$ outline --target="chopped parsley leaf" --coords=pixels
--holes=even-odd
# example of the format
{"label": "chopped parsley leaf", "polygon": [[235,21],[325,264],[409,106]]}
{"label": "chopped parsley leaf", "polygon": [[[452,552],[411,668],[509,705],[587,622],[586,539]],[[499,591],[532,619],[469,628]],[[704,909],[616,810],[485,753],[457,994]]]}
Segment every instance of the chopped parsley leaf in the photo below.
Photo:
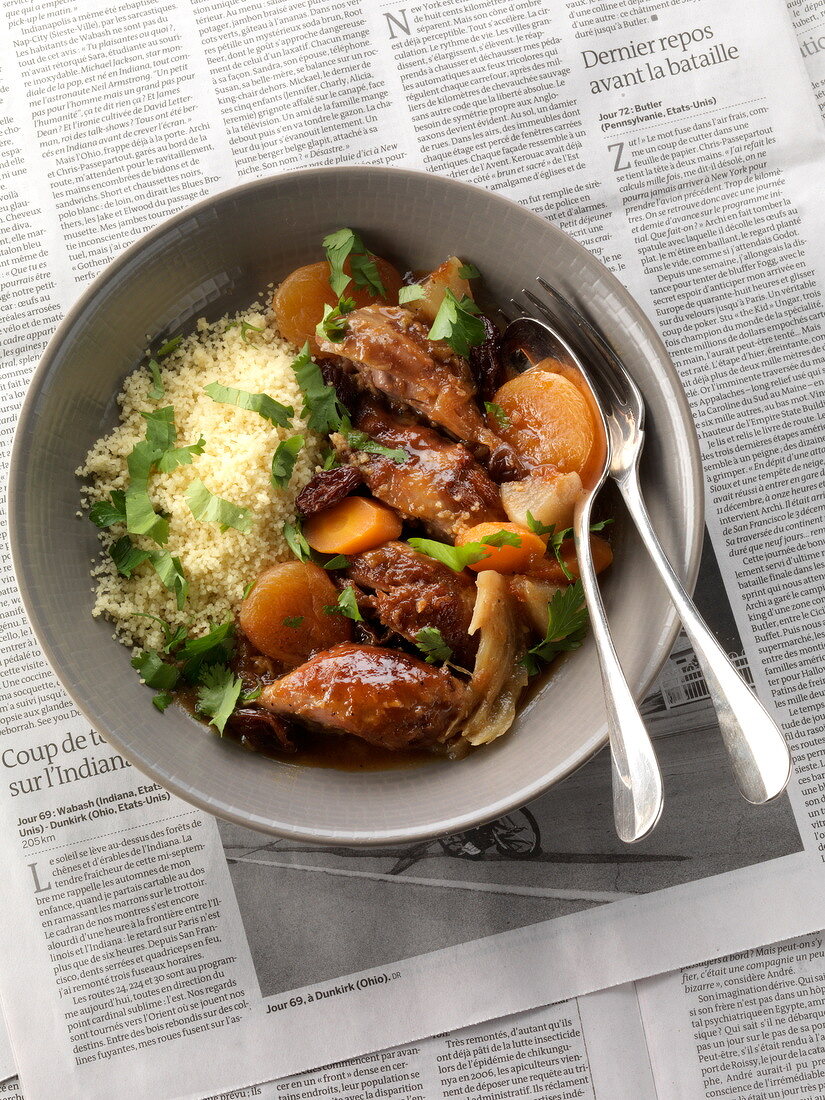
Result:
{"label": "chopped parsley leaf", "polygon": [[187,488],[185,498],[193,516],[201,522],[215,522],[219,524],[222,531],[232,528],[244,533],[248,531],[252,521],[249,509],[235,505],[212,493],[200,479],[194,479]]}
{"label": "chopped parsley leaf", "polygon": [[147,365],[152,377],[152,382],[147,393],[148,397],[152,400],[159,400],[163,398],[165,394],[165,390],[160,373],[159,363],[152,357]]}
{"label": "chopped parsley leaf", "polygon": [[551,534],[555,529],[555,524],[546,525],[535,519],[530,511],[526,512],[527,525],[530,531],[540,536],[547,534]]}
{"label": "chopped parsley leaf", "polygon": [[205,448],[206,440],[201,436],[195,444],[187,445],[177,448],[172,448],[164,452],[157,461],[157,468],[159,472],[168,473],[180,466],[192,464],[193,456],[202,454]]}
{"label": "chopped parsley leaf", "polygon": [[347,328],[346,315],[353,311],[356,307],[355,301],[351,298],[341,297],[335,307],[327,303],[324,304],[322,320],[316,325],[316,337],[320,340],[327,339],[334,343],[339,343],[343,341]]}
{"label": "chopped parsley leaf", "polygon": [[150,557],[149,552],[135,547],[128,535],[124,535],[113,543],[109,549],[110,555],[119,573],[127,578],[131,576],[135,569]]}
{"label": "chopped parsley leaf", "polygon": [[286,406],[267,395],[262,393],[251,393],[232,387],[225,386],[217,382],[213,382],[204,387],[204,391],[216,402],[233,405],[237,407],[257,413],[274,425],[282,427],[289,427],[290,418],[294,415],[294,409],[290,406]]}
{"label": "chopped parsley leaf", "polygon": [[499,429],[503,430],[510,427],[511,423],[510,419],[501,406],[492,402],[485,402],[485,411],[496,420]]}
{"label": "chopped parsley leaf", "polygon": [[242,599],[246,599],[247,597],[254,587],[256,582],[253,580],[248,583],[245,587],[242,594]]}
{"label": "chopped parsley leaf", "polygon": [[494,547],[500,547],[504,545],[519,547],[523,544],[521,538],[517,533],[500,530],[482,538],[480,541],[482,545],[486,545]]}
{"label": "chopped parsley leaf", "polygon": [[466,295],[459,301],[450,289],[446,288],[444,297],[428,334],[429,339],[434,340],[444,339],[457,354],[466,357],[472,347],[483,343],[487,337],[483,321],[478,315],[478,308],[471,298]]}
{"label": "chopped parsley leaf", "polygon": [[183,335],[179,335],[172,338],[163,343],[156,353],[157,358],[162,358],[169,355],[178,348],[183,341]]}
{"label": "chopped parsley leaf", "polygon": [[[561,553],[561,548],[564,541],[573,536],[573,528],[567,528],[551,536],[550,543],[557,561],[567,579],[572,581],[574,578]],[[611,517],[607,519],[591,524],[589,529],[591,533],[600,531],[613,521]]]}
{"label": "chopped parsley leaf", "polygon": [[239,327],[241,331],[241,337],[245,343],[249,343],[249,333],[252,332],[260,334],[264,333],[264,328],[257,327],[246,321],[238,321],[230,323],[227,327],[227,330],[235,327]]}
{"label": "chopped parsley leaf", "polygon": [[196,638],[187,638],[176,656],[184,662],[183,675],[191,683],[199,678],[202,667],[217,663],[223,663],[231,657],[234,646],[234,624],[230,621],[211,627],[207,634]]}
{"label": "chopped parsley leaf", "polygon": [[350,421],[347,411],[338,399],[335,389],[324,381],[320,368],[312,360],[307,341],[291,365],[304,400],[301,416],[307,419],[307,426],[311,430],[324,434],[339,430]]}
{"label": "chopped parsley leaf", "polygon": [[561,652],[572,650],[581,647],[586,631],[588,617],[581,582],[577,580],[572,586],[558,590],[548,604],[548,623],[545,638],[526,653],[520,662],[530,675],[536,674],[540,668],[539,661],[549,662]]}
{"label": "chopped parsley leaf", "polygon": [[161,549],[149,553],[149,557],[155,570],[166,588],[174,592],[178,609],[182,611],[188,592],[188,582],[183,572],[179,557],[170,555],[168,551]]}
{"label": "chopped parsley leaf", "polygon": [[349,584],[340,594],[336,604],[332,606],[328,605],[324,607],[324,612],[328,614],[339,614],[356,621],[362,621],[363,618],[358,607],[354,588]]}
{"label": "chopped parsley leaf", "polygon": [[271,466],[271,481],[276,487],[283,488],[288,485],[294,468],[297,457],[304,444],[305,440],[304,435],[296,435],[279,443],[273,455]]}
{"label": "chopped parsley leaf", "polygon": [[424,656],[426,662],[432,664],[437,662],[444,663],[448,662],[452,656],[452,650],[445,642],[440,630],[434,627],[427,626],[420,629],[415,636],[415,644]]}
{"label": "chopped parsley leaf", "polygon": [[405,464],[410,456],[403,448],[388,448],[373,440],[365,432],[355,431],[348,431],[345,436],[347,444],[351,449],[381,456],[386,457],[398,464]]}
{"label": "chopped parsley leaf", "polygon": [[131,660],[132,667],[136,669],[141,679],[150,687],[158,691],[165,692],[171,691],[176,685],[180,676],[180,671],[175,665],[165,662],[157,651],[144,651]]}
{"label": "chopped parsley leaf", "polygon": [[231,670],[224,665],[211,665],[203,670],[197,692],[198,700],[195,709],[209,718],[209,724],[214,725],[222,736],[226,722],[234,710],[243,686],[240,678],[235,677]]}
{"label": "chopped parsley leaf", "polygon": [[246,705],[258,699],[261,694],[262,689],[260,683],[254,688],[250,689],[242,694],[240,701],[242,705]]}
{"label": "chopped parsley leaf", "polygon": [[170,405],[151,412],[142,412],[141,415],[147,422],[145,438],[152,448],[162,452],[172,447],[176,440],[177,434],[174,417],[174,407]]}
{"label": "chopped parsley leaf", "polygon": [[173,702],[173,697],[168,691],[154,696],[152,700],[153,705],[162,713],[166,710],[169,705]]}
{"label": "chopped parsley leaf", "polygon": [[311,550],[302,533],[300,522],[296,520],[295,524],[286,521],[283,526],[283,534],[288,546],[299,560],[303,562],[307,562],[312,560],[312,555]]}
{"label": "chopped parsley leaf", "polygon": [[412,284],[407,286],[403,286],[399,289],[398,298],[399,305],[418,300],[424,297],[424,288],[419,284]]}
{"label": "chopped parsley leaf", "polygon": [[95,503],[89,510],[89,519],[100,528],[107,528],[116,523],[126,522],[125,492],[121,490],[113,490],[109,500],[102,500]]}
{"label": "chopped parsley leaf", "polygon": [[431,557],[441,562],[456,572],[460,572],[468,565],[490,556],[488,552],[481,543],[468,543],[462,546],[455,546],[424,538],[412,538],[407,541],[414,549]]}
{"label": "chopped parsley leaf", "polygon": [[458,271],[459,276],[464,279],[471,279],[479,277],[481,273],[475,265],[471,264],[463,264]]}
{"label": "chopped parsley leaf", "polygon": [[[329,282],[335,294],[341,296],[352,279],[357,286],[371,290],[383,298],[387,297],[373,254],[368,252],[360,237],[349,228],[342,228],[324,237],[323,243],[330,269]],[[348,258],[350,262],[351,278],[343,269]]]}
{"label": "chopped parsley leaf", "polygon": [[335,570],[345,568],[349,565],[349,559],[344,555],[338,554],[326,561],[327,562],[319,562],[325,570]]}

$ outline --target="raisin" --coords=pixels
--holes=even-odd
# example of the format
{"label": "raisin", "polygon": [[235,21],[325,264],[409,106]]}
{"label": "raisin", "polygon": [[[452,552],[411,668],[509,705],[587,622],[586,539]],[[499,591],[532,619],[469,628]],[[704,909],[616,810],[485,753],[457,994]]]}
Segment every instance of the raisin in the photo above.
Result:
{"label": "raisin", "polygon": [[325,509],[345,498],[364,481],[363,474],[359,468],[352,466],[343,466],[333,469],[316,473],[310,481],[299,494],[296,500],[296,508],[299,514],[305,518]]}

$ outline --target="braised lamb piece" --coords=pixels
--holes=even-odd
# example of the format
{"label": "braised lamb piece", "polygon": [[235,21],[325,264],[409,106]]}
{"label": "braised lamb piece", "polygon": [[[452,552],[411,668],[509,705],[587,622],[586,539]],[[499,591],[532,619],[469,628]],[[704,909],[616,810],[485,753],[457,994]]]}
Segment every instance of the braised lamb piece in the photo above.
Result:
{"label": "braised lamb piece", "polygon": [[453,538],[463,530],[481,522],[502,520],[506,518],[497,487],[463,445],[449,441],[434,430],[395,418],[374,403],[366,403],[356,420],[356,427],[387,448],[401,448],[409,457],[402,465],[382,455],[366,456],[360,467],[367,486],[373,495],[407,517],[422,520],[436,537]]}
{"label": "braised lamb piece", "polygon": [[352,362],[367,387],[409,406],[420,414],[457,437],[496,450],[502,443],[486,425],[474,400],[475,389],[467,363],[442,341],[430,341],[427,336],[427,327],[408,310],[401,307],[372,305],[347,314],[347,329],[342,341],[318,340],[322,354],[343,357]]}
{"label": "braised lamb piece", "polygon": [[477,648],[477,639],[468,633],[476,598],[475,582],[466,571],[457,573],[436,560],[414,550],[406,543],[394,541],[357,555],[350,559],[349,575],[359,586],[374,590],[371,607],[381,623],[414,644],[419,632],[428,627],[439,630],[444,641],[452,651],[454,662],[465,667],[471,667]]}
{"label": "braised lamb piece", "polygon": [[290,715],[333,732],[349,733],[374,745],[390,749],[435,744],[460,719],[466,704],[466,687],[445,670],[428,665],[402,652],[368,645],[341,644],[318,655],[262,690],[260,704],[276,715]]}

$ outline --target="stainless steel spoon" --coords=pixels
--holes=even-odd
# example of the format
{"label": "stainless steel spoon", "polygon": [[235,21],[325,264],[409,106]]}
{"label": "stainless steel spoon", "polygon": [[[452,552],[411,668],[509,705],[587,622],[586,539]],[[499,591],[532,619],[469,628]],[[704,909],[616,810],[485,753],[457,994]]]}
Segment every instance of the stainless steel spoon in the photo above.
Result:
{"label": "stainless steel spoon", "polygon": [[[788,784],[792,758],[781,731],[739,675],[731,661],[703,621],[666,556],[655,533],[641,493],[637,469],[644,441],[644,403],[639,389],[610,345],[576,308],[540,277],[538,285],[560,308],[565,319],[576,327],[585,348],[598,354],[587,356],[602,409],[605,413],[612,444],[609,475],[615,481],[648,552],[665,585],[696,654],[715,710],[738,788],[745,799],[754,804],[762,804],[778,796]],[[524,295],[553,325],[552,331],[580,371],[582,358],[571,352],[569,344],[557,331],[559,321],[544,302],[529,290]]]}
{"label": "stainless steel spoon", "polygon": [[510,323],[502,336],[502,349],[505,356],[519,350],[533,364],[551,356],[558,357],[560,348],[579,370],[600,410],[606,445],[605,463],[596,484],[577,502],[574,514],[574,535],[578,565],[599,660],[605,698],[611,755],[614,820],[618,836],[625,842],[638,841],[652,830],[661,815],[663,800],[662,778],[651,741],[623,673],[611,638],[592,560],[589,532],[592,503],[611,469],[611,436],[597,395],[588,375],[564,340],[541,322],[524,317]]}

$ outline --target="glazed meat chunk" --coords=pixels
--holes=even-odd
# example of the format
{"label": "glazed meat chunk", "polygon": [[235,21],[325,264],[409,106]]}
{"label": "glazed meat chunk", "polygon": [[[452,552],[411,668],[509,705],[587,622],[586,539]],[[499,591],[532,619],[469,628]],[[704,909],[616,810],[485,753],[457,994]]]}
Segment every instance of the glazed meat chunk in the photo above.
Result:
{"label": "glazed meat chunk", "polygon": [[319,345],[323,354],[342,357],[352,362],[366,387],[408,406],[457,437],[495,450],[501,447],[501,440],[486,426],[474,399],[475,389],[466,361],[455,354],[445,342],[428,340],[427,329],[408,309],[376,305],[358,309],[347,316],[347,329],[342,341],[319,340]]}
{"label": "glazed meat chunk", "polygon": [[506,519],[498,488],[462,444],[451,442],[431,429],[396,419],[376,405],[367,404],[357,418],[356,427],[386,447],[403,449],[409,457],[402,465],[384,456],[370,456],[361,466],[366,483],[372,494],[407,517],[422,520],[435,536],[451,540],[463,530],[481,522]]}
{"label": "glazed meat chunk", "polygon": [[471,667],[477,650],[477,639],[468,633],[476,598],[476,585],[467,572],[457,573],[438,561],[415,551],[407,543],[393,541],[350,558],[349,576],[362,588],[373,589],[372,607],[380,622],[413,643],[420,630],[426,627],[437,628],[452,651],[454,661],[461,666]]}
{"label": "glazed meat chunk", "polygon": [[334,732],[348,733],[383,748],[399,750],[408,746],[434,744],[445,736],[464,712],[467,689],[449,673],[400,652],[369,645],[342,644],[320,654],[274,683],[263,688],[259,703],[276,715],[287,715]]}

